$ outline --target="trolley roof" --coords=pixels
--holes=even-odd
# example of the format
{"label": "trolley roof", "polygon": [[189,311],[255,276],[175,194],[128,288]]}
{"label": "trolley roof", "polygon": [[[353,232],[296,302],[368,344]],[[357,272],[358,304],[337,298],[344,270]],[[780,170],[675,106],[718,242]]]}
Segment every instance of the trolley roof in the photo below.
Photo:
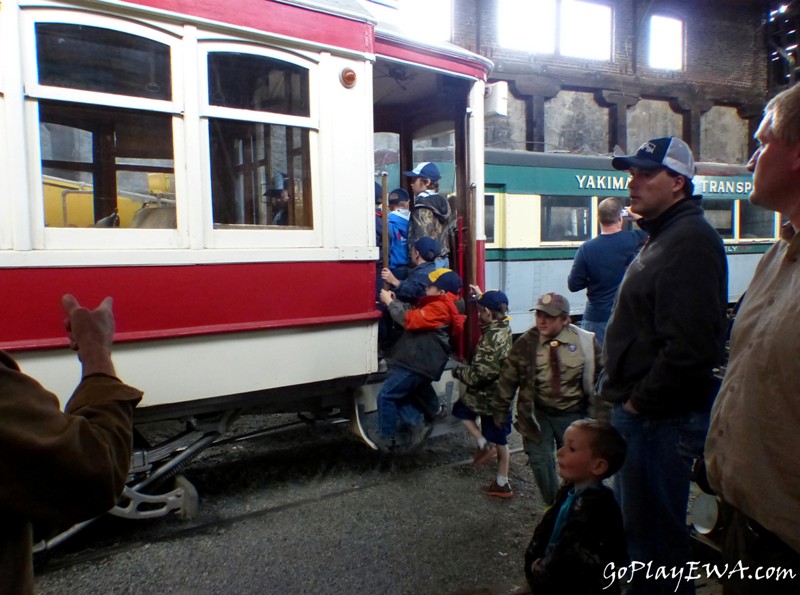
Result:
{"label": "trolley roof", "polygon": [[[180,0],[130,0],[124,5],[146,7],[203,21],[210,21],[288,38],[307,43],[383,57],[441,70],[450,73],[485,80],[493,66],[490,60],[450,43],[413,38],[396,25],[376,16],[379,7],[363,0],[267,0],[256,2],[249,0],[227,0],[223,2],[187,2]],[[392,9],[384,7],[387,11],[390,16]]]}

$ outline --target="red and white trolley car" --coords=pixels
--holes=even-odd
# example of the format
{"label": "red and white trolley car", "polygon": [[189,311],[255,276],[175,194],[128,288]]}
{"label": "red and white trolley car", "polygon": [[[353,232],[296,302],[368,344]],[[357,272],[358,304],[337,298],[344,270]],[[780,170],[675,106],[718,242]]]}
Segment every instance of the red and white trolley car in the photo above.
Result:
{"label": "red and white trolley car", "polygon": [[[453,169],[444,191],[455,196],[465,229],[482,229],[483,145],[483,98],[490,62],[458,47],[429,40],[413,41],[391,23],[393,9],[363,0],[230,0],[223,2],[164,0],[11,0],[0,7],[0,180],[0,269],[3,312],[0,347],[13,352],[25,371],[62,397],[72,392],[80,369],[63,333],[60,296],[69,291],[90,308],[111,294],[117,321],[115,360],[120,377],[145,391],[137,421],[186,418],[186,432],[165,445],[137,449],[128,496],[132,505],[118,514],[152,516],[180,506],[180,490],[157,496],[145,493],[225,431],[233,411],[256,406],[268,411],[344,412],[354,392],[377,368],[374,202],[376,138],[391,140],[379,153],[401,171],[435,139],[448,138]],[[482,282],[481,240],[473,236],[457,259],[467,282]]]}

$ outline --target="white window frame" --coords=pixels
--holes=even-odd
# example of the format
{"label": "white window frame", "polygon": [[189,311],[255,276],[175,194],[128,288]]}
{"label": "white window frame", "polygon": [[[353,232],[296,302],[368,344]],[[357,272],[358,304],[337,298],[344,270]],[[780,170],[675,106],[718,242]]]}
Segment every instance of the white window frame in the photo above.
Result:
{"label": "white window frame", "polygon": [[[166,248],[171,249],[189,247],[185,212],[186,206],[177,201],[178,229],[151,229],[47,228],[44,224],[44,212],[38,106],[40,100],[67,101],[80,104],[105,106],[172,114],[174,176],[177,197],[185,196],[185,162],[183,108],[184,55],[180,36],[164,27],[132,22],[100,15],[69,11],[36,9],[22,11],[21,46],[23,50],[23,76],[25,95],[26,142],[29,148],[29,222],[33,249],[95,249],[110,250]],[[166,101],[41,85],[38,81],[35,28],[37,23],[52,23],[98,27],[138,36],[170,46],[171,63],[172,101]]]}
{"label": "white window frame", "polygon": [[[250,45],[242,42],[202,40],[198,44],[198,58],[197,62],[200,120],[201,124],[200,133],[202,157],[202,198],[205,226],[205,246],[209,248],[280,248],[321,247],[323,238],[320,214],[322,207],[320,198],[319,171],[320,166],[319,137],[319,63],[317,59],[293,53]],[[245,229],[215,229],[213,220],[209,118],[216,118],[303,128],[309,130],[309,168],[311,176],[311,204],[312,214],[311,227],[307,229],[267,227],[263,228],[254,227]],[[208,98],[208,54],[217,52],[230,52],[265,57],[297,65],[307,70],[309,79],[309,116],[295,116],[271,112],[248,110],[210,105]]]}

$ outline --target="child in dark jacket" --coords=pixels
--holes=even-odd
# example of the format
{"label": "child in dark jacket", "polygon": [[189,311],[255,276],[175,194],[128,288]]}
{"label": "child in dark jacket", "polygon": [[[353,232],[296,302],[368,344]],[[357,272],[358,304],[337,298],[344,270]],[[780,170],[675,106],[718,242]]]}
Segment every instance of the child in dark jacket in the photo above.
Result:
{"label": "child in dark jacket", "polygon": [[456,304],[457,295],[461,288],[461,280],[455,272],[448,269],[436,269],[429,274],[429,283],[425,294],[413,308],[397,300],[391,291],[381,290],[380,297],[393,319],[405,329],[391,355],[393,370],[384,383],[377,397],[378,423],[377,447],[382,450],[392,450],[397,443],[398,420],[412,432],[411,445],[415,446],[427,436],[432,428],[432,423],[441,410],[441,404],[431,383],[440,379],[451,353],[450,340],[462,331],[465,317],[459,313]]}
{"label": "child in dark jacket", "polygon": [[616,473],[624,461],[626,450],[625,439],[609,424],[590,419],[582,419],[571,424],[564,434],[564,444],[557,452],[559,474],[564,481],[553,506],[548,510],[535,530],[525,555],[525,574],[534,595],[571,595],[620,594],[620,584],[604,577],[604,571],[611,562],[616,569],[627,564],[627,551],[620,509],[611,490],[602,484],[602,480]]}

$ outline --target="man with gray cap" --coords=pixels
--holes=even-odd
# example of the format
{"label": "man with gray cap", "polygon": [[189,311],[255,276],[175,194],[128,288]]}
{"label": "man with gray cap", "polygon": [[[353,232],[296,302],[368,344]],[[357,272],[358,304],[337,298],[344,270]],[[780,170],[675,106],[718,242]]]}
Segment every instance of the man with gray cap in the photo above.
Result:
{"label": "man with gray cap", "polygon": [[570,323],[570,307],[566,298],[557,293],[547,293],[539,297],[535,309],[535,325],[514,342],[498,379],[497,388],[491,400],[491,409],[495,424],[499,427],[504,423],[518,389],[515,426],[523,438],[523,446],[545,504],[553,505],[560,485],[555,466],[555,450],[564,444],[564,432],[571,423],[586,416],[594,391],[596,377],[602,366],[600,349],[591,332],[585,331]]}
{"label": "man with gray cap", "polygon": [[[690,544],[686,521],[690,475],[693,458],[702,454],[711,405],[719,385],[713,370],[721,363],[725,338],[727,298],[727,264],[721,237],[704,218],[699,196],[693,196],[694,161],[690,148],[680,139],[668,137],[648,140],[632,155],[613,158],[612,164],[615,169],[631,171],[629,187],[631,211],[642,217],[637,224],[649,234],[649,240],[629,267],[622,282],[608,327],[604,346],[605,368],[599,386],[599,397],[613,403],[612,423],[628,441],[628,456],[613,485],[622,510],[631,561],[667,568],[683,568],[690,557]],[[629,594],[675,593],[676,581],[637,574]],[[694,593],[693,581],[681,581],[677,593]]]}

